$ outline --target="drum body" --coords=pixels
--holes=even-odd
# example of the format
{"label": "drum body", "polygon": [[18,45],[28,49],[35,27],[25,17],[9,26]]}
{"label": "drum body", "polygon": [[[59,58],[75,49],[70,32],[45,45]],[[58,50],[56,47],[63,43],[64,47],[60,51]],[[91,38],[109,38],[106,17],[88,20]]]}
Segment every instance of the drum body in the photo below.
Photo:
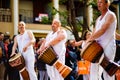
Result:
{"label": "drum body", "polygon": [[99,45],[101,44],[99,44],[95,41],[90,41],[92,42],[88,42],[82,50],[81,53],[81,57],[85,60],[89,61],[93,63],[95,63],[99,62],[99,60],[103,52],[103,48]]}
{"label": "drum body", "polygon": [[62,64],[58,59],[53,65],[58,71],[63,78],[65,78],[71,73],[72,69],[71,68],[67,66]]}
{"label": "drum body", "polygon": [[40,54],[38,57],[38,59],[51,66],[54,66],[58,71],[63,78],[67,77],[70,73],[72,70],[71,68],[63,64],[58,60],[58,56],[55,52],[52,47],[48,47],[50,48],[44,49],[46,50],[41,53]]}
{"label": "drum body", "polygon": [[39,60],[42,61],[47,64],[51,66],[57,61],[58,57],[56,53],[55,52],[52,47],[48,47],[50,48],[47,48],[41,53],[40,54],[38,57]]}
{"label": "drum body", "polygon": [[105,57],[104,57],[100,65],[102,66],[107,73],[111,76],[112,76],[120,69],[120,65],[114,62],[109,60]]}
{"label": "drum body", "polygon": [[22,57],[20,53],[16,54],[9,59],[9,64],[12,65],[10,66],[15,68],[18,69],[22,76],[24,80],[30,80],[29,77],[28,71],[26,70],[25,65],[25,61],[23,57]]}
{"label": "drum body", "polygon": [[18,54],[16,54],[9,59],[9,64],[13,67],[14,67],[20,71],[21,70],[25,67],[25,63],[24,59],[19,52]]}

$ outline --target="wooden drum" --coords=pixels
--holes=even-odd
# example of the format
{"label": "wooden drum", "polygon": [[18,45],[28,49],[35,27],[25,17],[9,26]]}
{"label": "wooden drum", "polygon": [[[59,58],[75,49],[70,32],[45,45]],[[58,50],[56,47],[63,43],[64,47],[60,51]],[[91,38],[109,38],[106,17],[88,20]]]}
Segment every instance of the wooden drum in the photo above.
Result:
{"label": "wooden drum", "polygon": [[114,62],[109,60],[105,57],[104,57],[100,65],[102,66],[107,73],[111,76],[112,76],[120,69],[120,65]]}
{"label": "wooden drum", "polygon": [[89,61],[93,63],[95,63],[99,62],[99,60],[103,52],[103,48],[99,45],[101,44],[99,44],[95,41],[90,41],[92,42],[88,42],[84,48],[82,49],[81,53],[81,57],[85,60]]}
{"label": "wooden drum", "polygon": [[9,65],[10,63],[11,67],[13,67],[17,69],[18,69],[22,76],[24,80],[30,80],[29,77],[28,71],[26,70],[25,65],[25,61],[23,57],[22,57],[20,53],[13,55],[9,60]]}
{"label": "wooden drum", "polygon": [[57,61],[58,57],[58,56],[55,52],[52,47],[48,47],[50,48],[47,48],[41,53],[40,54],[38,57],[39,60],[42,61],[51,66]]}
{"label": "wooden drum", "polygon": [[72,69],[71,68],[67,66],[62,64],[58,59],[58,56],[55,52],[52,47],[48,47],[50,48],[47,48],[41,53],[40,54],[38,57],[38,59],[51,66],[54,66],[59,72],[63,78],[65,78],[71,73]]}

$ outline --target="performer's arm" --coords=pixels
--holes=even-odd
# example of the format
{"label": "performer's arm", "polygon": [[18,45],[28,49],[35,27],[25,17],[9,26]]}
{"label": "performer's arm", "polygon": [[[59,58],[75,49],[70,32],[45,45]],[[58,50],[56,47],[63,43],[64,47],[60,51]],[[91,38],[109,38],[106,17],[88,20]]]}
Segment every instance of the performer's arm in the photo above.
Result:
{"label": "performer's arm", "polygon": [[[98,38],[105,33],[108,28],[110,27],[111,23],[113,23],[114,20],[115,22],[115,17],[111,14],[109,14],[106,19],[104,24],[102,25],[101,29],[96,32],[93,34],[92,35],[90,39],[87,40],[90,41],[94,40]],[[97,27],[97,26],[96,25],[96,27]]]}
{"label": "performer's arm", "polygon": [[16,36],[14,39],[14,43],[12,48],[12,52],[11,56],[15,54],[15,50],[16,50],[18,44],[17,41]]}
{"label": "performer's arm", "polygon": [[48,45],[49,45],[53,46],[57,44],[61,41],[66,38],[66,36],[63,30],[60,30],[58,33],[57,37],[51,41]]}

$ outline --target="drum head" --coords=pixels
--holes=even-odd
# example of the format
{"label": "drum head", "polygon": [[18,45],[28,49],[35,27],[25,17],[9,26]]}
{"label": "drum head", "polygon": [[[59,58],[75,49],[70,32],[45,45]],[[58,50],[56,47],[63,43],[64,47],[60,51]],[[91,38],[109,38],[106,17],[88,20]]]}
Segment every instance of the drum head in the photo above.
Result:
{"label": "drum head", "polygon": [[12,57],[9,59],[9,62],[11,62],[15,60],[21,56],[21,54],[20,53],[16,53],[18,54],[14,54],[16,55]]}

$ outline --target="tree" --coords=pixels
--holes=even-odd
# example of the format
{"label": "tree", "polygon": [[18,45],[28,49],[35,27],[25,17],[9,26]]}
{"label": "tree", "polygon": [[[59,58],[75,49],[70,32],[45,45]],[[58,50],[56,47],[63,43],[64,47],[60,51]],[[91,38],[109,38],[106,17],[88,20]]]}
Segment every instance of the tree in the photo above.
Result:
{"label": "tree", "polygon": [[[68,15],[67,18],[65,16],[65,19],[67,19],[66,23],[67,21],[66,25],[67,23],[67,27],[68,26],[71,28],[67,28],[64,24],[64,27],[68,29],[68,30],[72,32],[76,40],[77,41],[81,39],[79,38],[82,38],[85,31],[90,29],[89,28],[89,27],[87,23],[87,17],[86,12],[89,5],[88,6],[88,1],[90,0],[60,0],[60,3],[65,4],[68,10],[67,15]],[[84,9],[83,10],[83,22],[80,21],[76,19],[75,5],[75,1],[76,1],[82,4]],[[60,15],[66,15],[62,13],[62,12],[55,10],[58,12],[59,12]],[[81,34],[83,35],[79,36],[79,32],[83,33]]]}

